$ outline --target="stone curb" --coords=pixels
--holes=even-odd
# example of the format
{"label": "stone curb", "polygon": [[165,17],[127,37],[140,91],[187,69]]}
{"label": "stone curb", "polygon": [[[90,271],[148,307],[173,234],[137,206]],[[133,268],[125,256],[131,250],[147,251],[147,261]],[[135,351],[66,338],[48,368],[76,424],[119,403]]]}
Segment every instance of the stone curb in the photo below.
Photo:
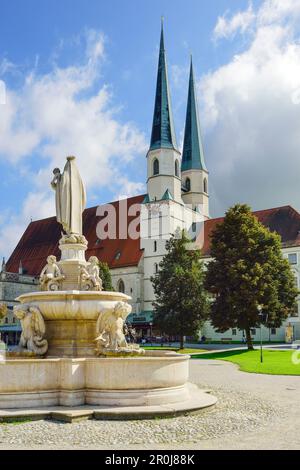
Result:
{"label": "stone curb", "polygon": [[182,415],[193,414],[199,413],[203,409],[210,407],[216,404],[217,398],[210,394],[209,391],[204,391],[194,387],[191,393],[191,399],[186,402],[176,403],[168,405],[156,406],[103,407],[96,407],[82,406],[72,408],[60,407],[47,407],[43,409],[0,410],[0,423],[4,423],[33,420],[43,420],[47,419],[70,423],[88,419],[103,420],[137,420],[174,417]]}

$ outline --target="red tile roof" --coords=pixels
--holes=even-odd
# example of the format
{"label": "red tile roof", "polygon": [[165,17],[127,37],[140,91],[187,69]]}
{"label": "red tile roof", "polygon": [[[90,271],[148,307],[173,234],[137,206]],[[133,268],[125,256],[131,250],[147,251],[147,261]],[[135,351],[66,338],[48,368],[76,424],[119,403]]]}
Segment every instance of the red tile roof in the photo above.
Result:
{"label": "red tile roof", "polygon": [[[54,254],[59,258],[58,241],[61,235],[61,228],[54,217],[30,223],[5,266],[8,272],[18,272],[19,264],[21,259],[23,268],[29,275],[38,275],[41,271],[49,254]],[[107,262],[110,268],[114,268],[130,266],[137,266],[144,252],[140,248],[140,240],[124,239],[109,239],[98,241],[96,227],[101,218],[96,215],[97,206],[84,210],[83,217],[83,230],[89,244],[87,252],[87,258],[93,254],[101,260]],[[253,212],[259,221],[271,230],[279,233],[282,239],[283,246],[300,246],[300,214],[290,206],[281,207]],[[217,224],[222,222],[224,218],[216,218],[205,221],[204,226],[204,241],[202,252],[204,256],[209,256],[210,250],[210,236]],[[134,204],[141,204],[145,196],[142,195],[127,199],[128,208]],[[111,203],[115,206],[118,220],[120,201]],[[128,222],[132,221],[136,217],[128,217]],[[116,258],[117,252],[120,252],[120,257]]]}
{"label": "red tile roof", "polygon": [[[263,225],[270,229],[271,231],[276,232],[281,236],[283,246],[300,246],[300,214],[295,209],[290,206],[284,206],[282,207],[252,212]],[[204,256],[209,256],[210,252],[210,247],[211,235],[215,227],[224,221],[224,217],[207,220],[204,224],[204,242],[202,248],[202,252]]]}
{"label": "red tile roof", "polygon": [[[47,255],[54,254],[59,258],[60,254],[58,246],[58,242],[61,236],[61,227],[57,222],[55,217],[45,219],[36,221],[30,223],[12,254],[6,264],[6,268],[8,272],[18,272],[19,264],[22,260],[22,266],[26,273],[32,275],[39,275],[46,262]],[[83,214],[83,232],[88,241],[88,249],[86,253],[86,257],[94,255],[98,257],[101,261],[107,262],[110,268],[115,268],[129,266],[137,266],[142,256],[143,252],[140,248],[140,239],[134,240],[129,238],[123,239],[108,239],[99,241],[97,235],[96,230],[97,224],[102,218],[96,215],[97,207],[93,207],[85,210]],[[141,204],[145,196],[145,194],[127,199],[128,208],[135,204]],[[120,202],[117,201],[112,203],[116,209],[117,229],[117,234],[119,230],[119,208]],[[128,224],[135,219],[135,216],[128,216]],[[120,257],[116,258],[118,252],[120,253]]]}

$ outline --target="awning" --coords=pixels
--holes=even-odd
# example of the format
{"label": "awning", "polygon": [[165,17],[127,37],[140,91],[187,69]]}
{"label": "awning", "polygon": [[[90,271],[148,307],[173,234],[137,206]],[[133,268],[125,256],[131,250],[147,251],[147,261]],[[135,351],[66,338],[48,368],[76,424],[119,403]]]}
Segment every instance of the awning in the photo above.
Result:
{"label": "awning", "polygon": [[22,330],[20,326],[16,325],[0,325],[0,332],[21,332]]}

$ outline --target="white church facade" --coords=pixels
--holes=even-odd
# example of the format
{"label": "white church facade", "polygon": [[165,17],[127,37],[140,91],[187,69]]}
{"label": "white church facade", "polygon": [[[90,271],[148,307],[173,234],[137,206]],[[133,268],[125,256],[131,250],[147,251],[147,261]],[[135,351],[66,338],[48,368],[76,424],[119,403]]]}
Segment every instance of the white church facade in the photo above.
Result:
{"label": "white church facade", "polygon": [[[202,144],[194,78],[193,65],[191,61],[183,150],[182,155],[177,146],[172,113],[163,30],[161,35],[154,112],[150,146],[147,155],[147,193],[125,200],[127,213],[130,214],[127,228],[134,217],[133,206],[139,205],[139,219],[140,235],[134,239],[127,237],[118,236],[113,239],[100,239],[97,234],[99,208],[93,207],[85,210],[83,216],[83,225],[84,233],[89,243],[87,257],[93,255],[108,263],[112,276],[114,288],[131,296],[133,309],[130,320],[145,336],[150,336],[155,329],[152,316],[154,297],[151,278],[159,268],[159,264],[165,254],[165,241],[179,229],[187,229],[192,237],[202,235],[202,251],[205,262],[209,262],[210,256],[209,251],[210,235],[214,227],[221,219],[211,219],[209,213],[209,174],[206,166]],[[49,254],[58,254],[58,242],[60,235],[60,229],[54,217],[30,223],[8,261],[3,265],[0,281],[0,301],[5,301],[11,309],[14,303],[12,296],[37,287],[35,282]],[[276,231],[282,236],[282,250],[292,266],[296,282],[299,286],[300,260],[300,214],[289,205],[279,208],[263,210],[255,213],[260,221],[272,230]],[[285,341],[286,334],[300,340],[300,299],[299,310],[280,328],[267,330],[263,328],[263,339],[267,341]],[[222,334],[216,333],[208,321],[200,334],[212,340],[239,341],[243,338],[243,332],[234,329]],[[115,201],[113,205],[119,218],[124,201]],[[252,331],[254,340],[259,340],[259,330]],[[26,275],[30,281],[26,282]]]}

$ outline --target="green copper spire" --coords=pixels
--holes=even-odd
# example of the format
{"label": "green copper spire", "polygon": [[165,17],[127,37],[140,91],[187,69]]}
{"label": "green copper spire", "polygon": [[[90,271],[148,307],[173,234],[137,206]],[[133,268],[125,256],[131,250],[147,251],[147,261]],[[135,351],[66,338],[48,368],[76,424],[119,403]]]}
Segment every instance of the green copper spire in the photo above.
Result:
{"label": "green copper spire", "polygon": [[149,194],[146,194],[144,199],[142,203],[143,204],[147,204],[151,202],[150,199]]}
{"label": "green copper spire", "polygon": [[177,149],[176,139],[173,120],[170,97],[167,70],[166,57],[164,45],[164,41],[163,22],[162,22],[158,68],[154,113],[150,149],[151,150],[162,148],[172,148]]}
{"label": "green copper spire", "polygon": [[170,189],[167,189],[164,194],[162,198],[162,200],[174,200],[174,199],[169,190]]}
{"label": "green copper spire", "polygon": [[193,64],[191,58],[190,74],[189,83],[188,100],[186,118],[184,141],[183,149],[181,170],[184,171],[192,169],[198,169],[207,171],[204,158],[200,128],[200,124],[194,79]]}

